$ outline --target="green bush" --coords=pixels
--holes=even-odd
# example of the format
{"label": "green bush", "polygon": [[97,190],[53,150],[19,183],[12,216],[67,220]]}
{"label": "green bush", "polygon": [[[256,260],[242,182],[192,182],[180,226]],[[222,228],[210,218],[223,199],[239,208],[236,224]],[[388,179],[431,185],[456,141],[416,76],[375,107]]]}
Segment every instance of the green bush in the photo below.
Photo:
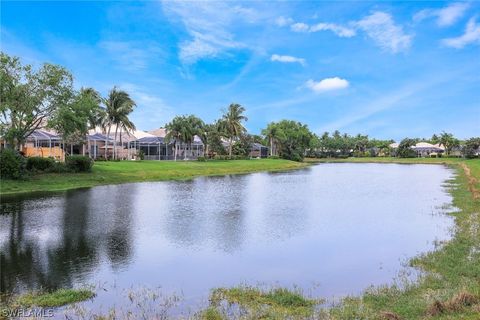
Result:
{"label": "green bush", "polygon": [[197,158],[197,161],[204,162],[206,161],[206,158],[202,156],[201,156]]}
{"label": "green bush", "polygon": [[52,167],[50,167],[43,172],[52,173],[68,173],[73,171],[64,163],[60,162],[54,162]]}
{"label": "green bush", "polygon": [[139,150],[137,153],[137,157],[141,160],[145,160],[144,159],[145,154],[143,150]]}
{"label": "green bush", "polygon": [[280,159],[280,157],[276,155],[271,155],[273,156],[268,156],[268,159]]}
{"label": "green bush", "polygon": [[5,149],[0,152],[0,175],[2,178],[13,179],[19,179],[23,177],[25,173],[25,158],[16,151],[11,149]]}
{"label": "green bush", "polygon": [[68,169],[74,172],[90,172],[93,165],[93,160],[86,156],[74,155],[67,157],[65,162]]}
{"label": "green bush", "polygon": [[54,166],[55,162],[52,158],[36,157],[29,157],[31,158],[27,158],[26,165],[27,170],[34,171],[45,171]]}

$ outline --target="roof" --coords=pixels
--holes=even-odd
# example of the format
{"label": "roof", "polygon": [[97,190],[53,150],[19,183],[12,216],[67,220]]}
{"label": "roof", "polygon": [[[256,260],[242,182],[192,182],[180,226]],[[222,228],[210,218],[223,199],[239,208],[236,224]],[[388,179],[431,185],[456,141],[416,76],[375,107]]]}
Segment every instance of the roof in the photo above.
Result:
{"label": "roof", "polygon": [[259,143],[252,143],[251,146],[252,150],[261,150],[263,148],[269,148]]}
{"label": "roof", "polygon": [[61,137],[58,135],[52,132],[50,132],[43,130],[38,129],[34,131],[27,137],[27,140],[61,140]]}
{"label": "roof", "polygon": [[432,150],[442,151],[444,150],[440,148],[435,146],[432,144],[425,142],[420,142],[411,148],[415,150],[427,149]]}
{"label": "roof", "polygon": [[433,146],[443,150],[445,150],[444,146],[442,144],[438,143],[436,144],[433,145]]}
{"label": "roof", "polygon": [[394,142],[396,143],[392,143],[388,146],[391,148],[398,148],[399,147],[399,143],[398,143]]}
{"label": "roof", "polygon": [[[88,140],[100,141],[104,141],[107,140],[107,136],[100,133],[95,133],[93,134],[89,134],[88,136]],[[109,141],[112,139],[108,139]]]}
{"label": "roof", "polygon": [[147,136],[137,140],[136,143],[143,144],[163,144],[165,143],[165,139],[160,137],[152,136]]}
{"label": "roof", "polygon": [[154,137],[154,135],[144,131],[139,130],[135,130],[129,134],[133,135],[136,139],[139,139],[147,137]]}
{"label": "roof", "polygon": [[164,128],[159,128],[154,130],[148,131],[149,134],[159,137],[165,138],[166,134],[166,129]]}

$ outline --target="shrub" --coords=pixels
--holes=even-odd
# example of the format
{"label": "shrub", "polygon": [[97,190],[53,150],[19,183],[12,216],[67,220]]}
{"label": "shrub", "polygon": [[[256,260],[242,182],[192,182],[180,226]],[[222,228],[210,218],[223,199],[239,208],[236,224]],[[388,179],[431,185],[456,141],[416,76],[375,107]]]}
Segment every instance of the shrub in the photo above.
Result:
{"label": "shrub", "polygon": [[199,156],[197,159],[197,161],[204,162],[206,161],[206,158],[202,156]]}
{"label": "shrub", "polygon": [[15,179],[20,179],[25,173],[25,158],[16,151],[11,149],[5,149],[0,152],[0,175],[2,178]]}
{"label": "shrub", "polygon": [[93,160],[86,156],[74,155],[72,156],[68,156],[66,159],[66,165],[68,169],[74,172],[89,172],[91,169],[93,165]]}
{"label": "shrub", "polygon": [[143,150],[139,150],[137,153],[137,157],[141,160],[144,160],[144,157],[145,155]]}
{"label": "shrub", "polygon": [[27,170],[36,171],[45,171],[54,166],[55,162],[52,158],[36,157],[29,157],[31,158],[27,158],[26,165]]}
{"label": "shrub", "polygon": [[65,173],[72,172],[72,171],[65,163],[59,162],[54,162],[52,166],[45,170],[45,172],[50,173]]}
{"label": "shrub", "polygon": [[268,159],[280,159],[280,157],[276,155],[271,155],[273,156],[268,156]]}

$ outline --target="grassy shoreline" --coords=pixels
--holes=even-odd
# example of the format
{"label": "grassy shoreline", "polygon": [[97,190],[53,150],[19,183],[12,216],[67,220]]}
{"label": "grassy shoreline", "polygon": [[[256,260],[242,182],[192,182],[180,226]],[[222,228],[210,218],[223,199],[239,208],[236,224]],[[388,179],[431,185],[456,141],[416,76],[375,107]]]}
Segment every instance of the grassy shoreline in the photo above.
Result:
{"label": "grassy shoreline", "polygon": [[146,161],[96,162],[91,173],[67,173],[59,174],[55,173],[34,175],[24,180],[8,180],[2,179],[0,185],[0,195],[4,196],[25,193],[61,191],[103,185],[152,181],[181,180],[186,180],[202,176],[213,176],[235,174],[242,174],[265,171],[279,171],[305,168],[310,164],[277,159],[253,159],[251,160],[211,161],[204,162],[194,161]]}

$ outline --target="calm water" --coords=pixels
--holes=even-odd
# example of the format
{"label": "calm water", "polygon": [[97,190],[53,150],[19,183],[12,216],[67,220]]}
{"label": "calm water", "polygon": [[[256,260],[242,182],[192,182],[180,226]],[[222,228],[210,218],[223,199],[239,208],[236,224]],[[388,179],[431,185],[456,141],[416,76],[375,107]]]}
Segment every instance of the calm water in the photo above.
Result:
{"label": "calm water", "polygon": [[[304,287],[319,295],[328,296],[358,293],[369,285],[391,282],[408,258],[433,248],[434,240],[448,239],[452,220],[441,213],[441,207],[452,200],[442,185],[453,173],[444,167],[432,165],[359,164],[322,164],[303,170],[284,173],[260,173],[238,176],[199,178],[192,181],[144,183],[97,187],[58,194],[2,199],[0,221],[1,291],[21,291],[39,288],[52,288],[104,282],[119,288],[146,286],[160,286],[167,291],[183,292],[186,300],[193,302],[206,298],[210,288],[245,283]],[[114,295],[108,292],[100,294],[96,300],[108,305]]]}

